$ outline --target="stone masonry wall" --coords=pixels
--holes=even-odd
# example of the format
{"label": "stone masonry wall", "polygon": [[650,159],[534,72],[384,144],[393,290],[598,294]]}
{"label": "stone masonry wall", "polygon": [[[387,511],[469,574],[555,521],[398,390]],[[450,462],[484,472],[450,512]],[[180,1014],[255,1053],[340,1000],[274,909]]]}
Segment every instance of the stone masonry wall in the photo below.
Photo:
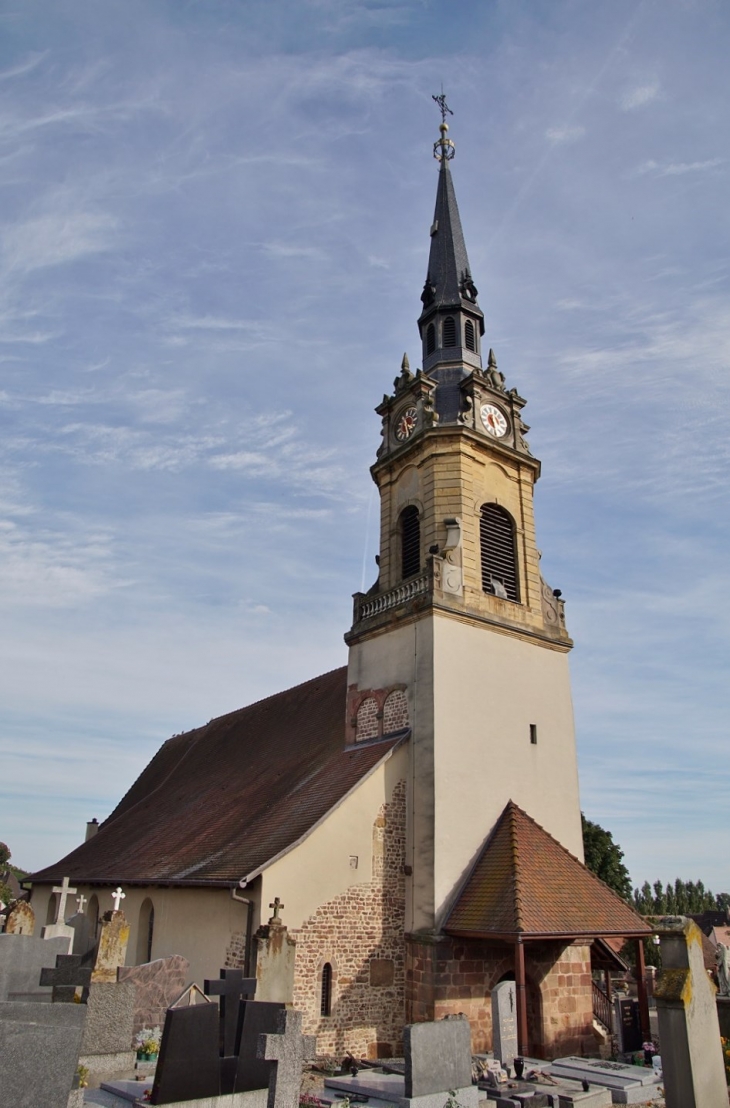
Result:
{"label": "stone masonry wall", "polygon": [[[293,1006],[304,1013],[304,1033],[317,1035],[317,1054],[341,1057],[347,1050],[358,1056],[391,1056],[402,1051],[402,1032],[405,1020],[405,959],[404,936],[405,886],[404,882],[406,797],[405,781],[399,782],[393,790],[392,800],[382,806],[373,826],[372,880],[352,886],[344,893],[321,906],[300,928],[290,932],[297,941]],[[321,1016],[322,968],[328,962],[332,968],[332,993],[331,1016]]]}

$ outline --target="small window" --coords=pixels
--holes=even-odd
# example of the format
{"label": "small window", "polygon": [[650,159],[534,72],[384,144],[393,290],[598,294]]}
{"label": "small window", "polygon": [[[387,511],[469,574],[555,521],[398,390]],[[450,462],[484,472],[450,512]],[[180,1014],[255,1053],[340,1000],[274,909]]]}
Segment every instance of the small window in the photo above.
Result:
{"label": "small window", "polygon": [[136,961],[138,965],[149,963],[152,959],[152,950],[154,930],[154,908],[151,900],[146,897],[140,909],[137,942],[137,956]]}
{"label": "small window", "polygon": [[475,334],[474,325],[471,320],[467,320],[465,326],[465,346],[470,350],[474,352],[476,348],[475,343]]}
{"label": "small window", "polygon": [[87,916],[89,920],[90,931],[93,939],[96,940],[98,931],[99,911],[99,902],[97,894],[92,894],[89,900],[87,910]]}
{"label": "small window", "polygon": [[530,736],[530,740],[531,744],[536,745],[537,743],[537,724],[530,724],[529,727]]}
{"label": "small window", "polygon": [[426,353],[430,354],[434,352],[436,343],[435,331],[435,327],[433,323],[428,325],[426,333]]}
{"label": "small window", "polygon": [[450,316],[443,321],[443,347],[449,347],[456,346],[456,326],[455,319]]}
{"label": "small window", "polygon": [[327,1018],[331,1015],[332,1001],[332,968],[331,963],[327,962],[322,968],[320,1015]]}
{"label": "small window", "polygon": [[514,524],[510,515],[498,504],[486,504],[481,507],[480,535],[482,587],[485,592],[513,601],[519,601],[519,595]]}
{"label": "small window", "polygon": [[419,573],[421,567],[420,556],[420,522],[418,510],[414,505],[404,508],[400,518],[401,556],[401,575],[404,580]]}

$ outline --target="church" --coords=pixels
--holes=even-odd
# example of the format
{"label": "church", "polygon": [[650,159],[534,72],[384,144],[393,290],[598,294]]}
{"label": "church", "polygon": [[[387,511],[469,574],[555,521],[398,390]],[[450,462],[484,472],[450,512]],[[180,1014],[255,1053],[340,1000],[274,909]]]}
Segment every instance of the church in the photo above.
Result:
{"label": "church", "polygon": [[318,1054],[390,1056],[401,1052],[403,1024],[465,1013],[477,1052],[492,1046],[490,993],[500,980],[515,980],[520,1050],[538,1057],[594,1051],[592,971],[610,964],[609,938],[647,936],[647,923],[584,867],[564,599],[541,576],[532,501],[541,466],[527,445],[523,398],[506,381],[487,342],[449,167],[455,152],[442,103],[442,123],[434,151],[440,169],[419,324],[422,368],[413,373],[405,355],[391,392],[377,406],[383,434],[370,472],[380,494],[379,577],[369,592],[355,594],[346,666],[167,740],[105,822],[89,824],[84,844],[32,877],[36,917],[56,921],[55,887],[65,876],[87,897],[93,918],[111,907],[111,891],[121,884],[131,930],[130,965],[178,953],[189,959],[193,980],[216,977],[220,967],[242,967],[263,981],[262,956],[280,959],[279,984],[256,992],[259,999],[285,999],[304,1013],[304,1032],[317,1035]]}

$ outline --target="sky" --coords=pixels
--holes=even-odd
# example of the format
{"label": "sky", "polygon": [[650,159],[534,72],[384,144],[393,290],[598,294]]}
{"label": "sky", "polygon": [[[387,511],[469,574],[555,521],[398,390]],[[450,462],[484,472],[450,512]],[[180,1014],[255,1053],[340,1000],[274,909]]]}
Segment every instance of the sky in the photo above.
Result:
{"label": "sky", "polygon": [[721,0],[66,0],[0,0],[0,837],[25,869],[47,865],[82,841],[86,820],[106,817],[165,738],[345,663],[352,594],[375,579],[377,495],[369,475],[380,436],[374,407],[391,388],[405,350],[420,365],[417,327],[437,178],[432,152],[440,118],[431,94],[446,90],[456,154],[453,175],[486,334],[508,383],[526,397],[531,449],[544,465],[536,493],[536,521],[544,576],[566,599],[583,809],[621,844],[633,882],[701,879],[716,892],[730,889],[728,867],[729,383],[730,9]]}

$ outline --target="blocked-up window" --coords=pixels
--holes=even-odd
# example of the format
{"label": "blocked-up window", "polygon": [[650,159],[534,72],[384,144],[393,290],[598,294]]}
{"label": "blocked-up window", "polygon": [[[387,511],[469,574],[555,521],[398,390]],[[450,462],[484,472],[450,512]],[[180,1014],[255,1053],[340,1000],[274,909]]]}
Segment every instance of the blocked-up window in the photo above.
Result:
{"label": "blocked-up window", "polygon": [[387,735],[407,727],[409,723],[407,699],[404,690],[393,690],[386,698],[383,709],[383,734]]}
{"label": "blocked-up window", "polygon": [[357,711],[356,720],[356,742],[378,737],[378,711],[376,699],[372,697],[368,697],[362,701]]}

